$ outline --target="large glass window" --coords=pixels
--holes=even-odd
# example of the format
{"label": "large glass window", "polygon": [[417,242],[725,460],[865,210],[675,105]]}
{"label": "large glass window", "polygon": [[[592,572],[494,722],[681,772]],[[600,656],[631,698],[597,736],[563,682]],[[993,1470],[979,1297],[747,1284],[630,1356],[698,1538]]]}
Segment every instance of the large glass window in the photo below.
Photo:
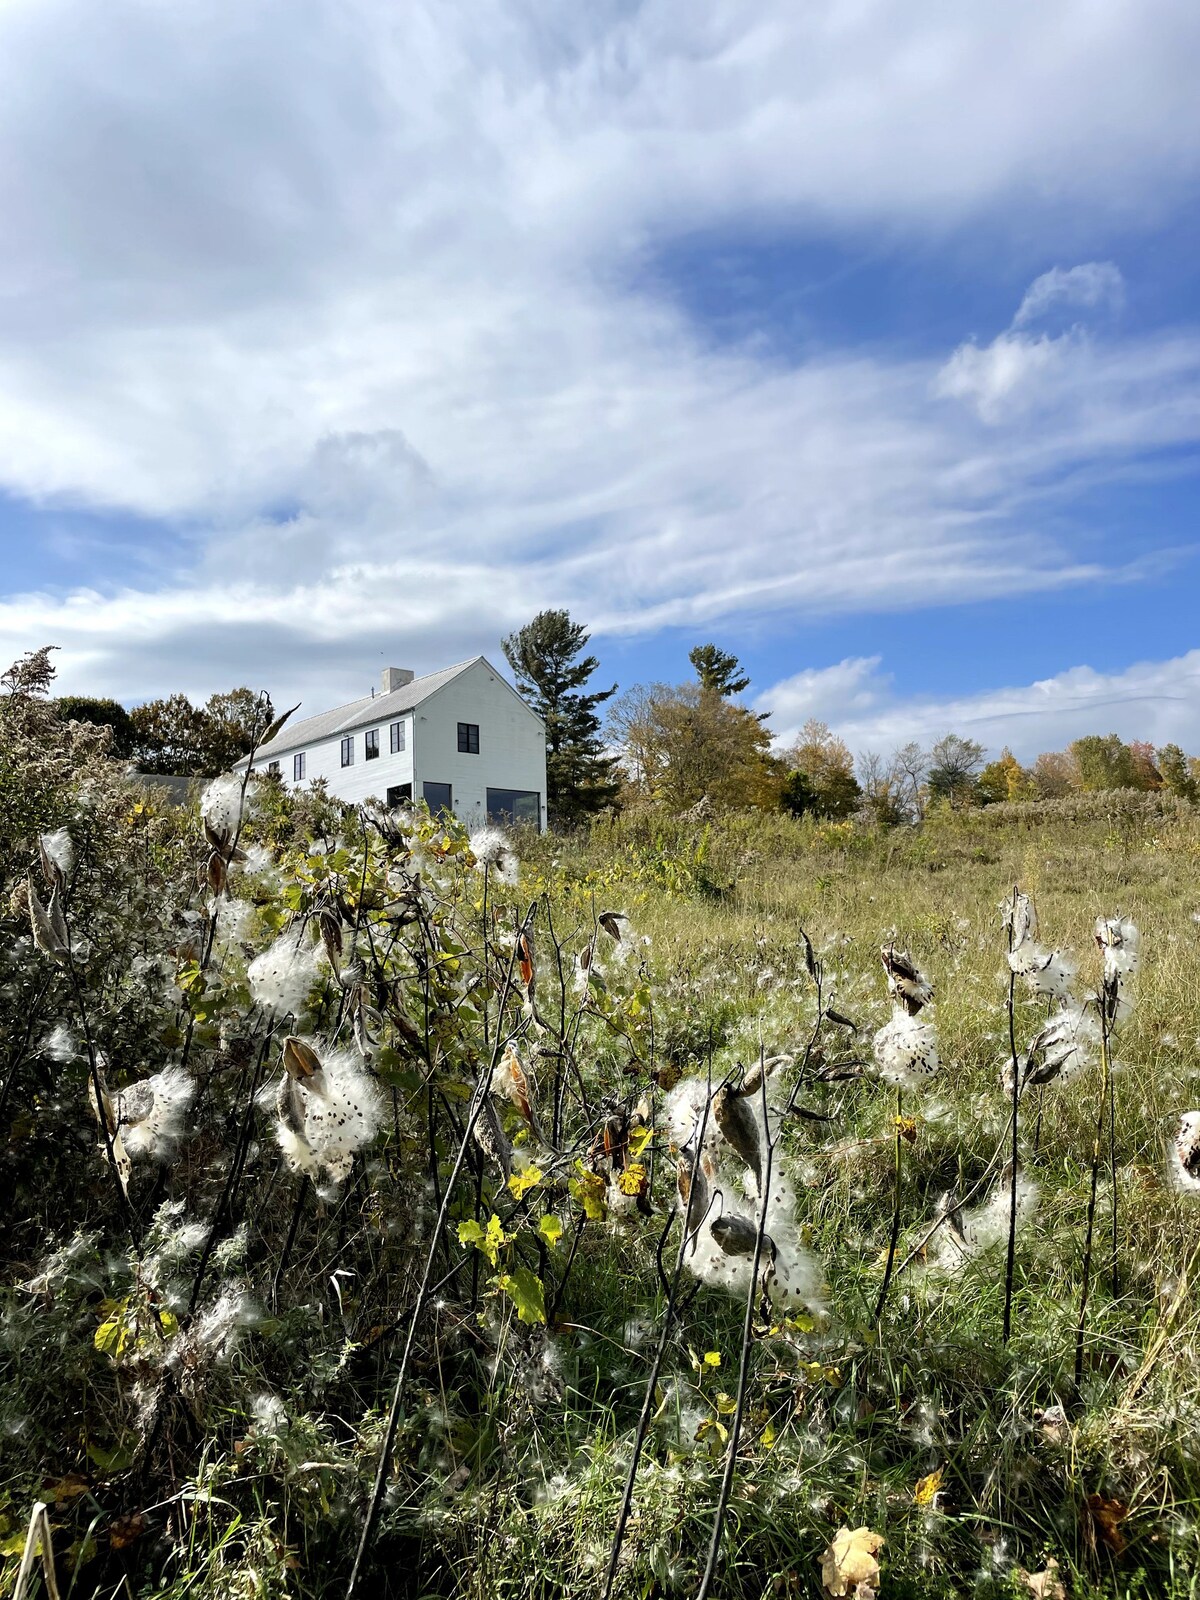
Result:
{"label": "large glass window", "polygon": [[504,823],[530,823],[536,827],[540,826],[540,792],[507,789],[487,788],[487,809],[489,821]]}
{"label": "large glass window", "polygon": [[452,811],[452,789],[449,783],[425,781],[423,785],[423,796],[432,815]]}
{"label": "large glass window", "polygon": [[347,736],[341,740],[341,767],[346,768],[354,763],[354,745],[353,736]]}
{"label": "large glass window", "polygon": [[398,721],[390,724],[390,752],[394,754],[405,751],[406,746],[404,721]]}
{"label": "large glass window", "polygon": [[295,782],[299,782],[305,779],[306,773],[306,753],[296,753],[293,758],[293,778]]}
{"label": "large glass window", "polygon": [[365,760],[378,759],[380,753],[379,738],[379,729],[366,731],[364,738],[365,746]]}
{"label": "large glass window", "polygon": [[389,787],[386,792],[386,803],[390,809],[412,801],[412,786],[410,782]]}
{"label": "large glass window", "polygon": [[267,771],[269,776],[276,778],[281,777],[281,765],[279,760],[272,760],[268,762]]}
{"label": "large glass window", "polygon": [[458,752],[479,754],[479,725],[459,722],[457,726],[458,734]]}

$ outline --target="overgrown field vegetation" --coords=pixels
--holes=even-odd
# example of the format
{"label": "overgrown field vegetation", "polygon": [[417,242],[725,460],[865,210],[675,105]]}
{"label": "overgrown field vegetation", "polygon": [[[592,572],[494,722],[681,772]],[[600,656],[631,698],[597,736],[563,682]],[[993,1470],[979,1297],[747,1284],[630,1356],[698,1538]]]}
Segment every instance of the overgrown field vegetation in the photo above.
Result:
{"label": "overgrown field vegetation", "polygon": [[[0,1083],[6,1212],[0,1316],[0,1586],[39,1592],[41,1556],[18,1578],[33,1505],[64,1596],[320,1596],[363,1595],[502,1597],[697,1595],[719,1519],[711,1595],[1193,1595],[1200,1558],[1200,1313],[1194,1288],[1200,1208],[1173,1144],[1182,1114],[1200,1104],[1200,815],[1107,796],[1089,807],[989,808],[886,833],[767,815],[688,822],[642,813],[563,839],[474,837],[425,815],[372,814],[220,779],[200,806],[175,811],[130,784],[89,731],[53,720],[27,670],[0,701]],[[1017,883],[1036,905],[1043,945],[1075,952],[1077,1001],[1103,989],[1095,919],[1124,915],[1141,931],[1141,966],[1096,1034],[1111,1032],[1112,1127],[1101,1048],[1021,1097],[1011,1336],[1004,1342],[1012,1103],[1007,907]],[[935,990],[916,1022],[935,1026],[939,1071],[920,1082],[874,1042],[894,1012],[880,947],[906,952]],[[1020,1057],[1060,1004],[1016,982],[1012,1029]],[[1089,1304],[1078,1339],[1092,1181],[1096,1180]],[[894,1216],[893,1277],[879,1306]]]}

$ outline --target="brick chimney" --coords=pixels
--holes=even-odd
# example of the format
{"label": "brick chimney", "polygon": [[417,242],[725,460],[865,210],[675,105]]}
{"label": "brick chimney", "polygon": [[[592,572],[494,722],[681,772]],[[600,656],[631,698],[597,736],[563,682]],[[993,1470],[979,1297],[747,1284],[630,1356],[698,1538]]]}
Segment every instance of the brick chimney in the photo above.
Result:
{"label": "brick chimney", "polygon": [[387,667],[382,670],[381,678],[382,692],[387,694],[397,690],[412,682],[415,675],[412,670],[393,667]]}

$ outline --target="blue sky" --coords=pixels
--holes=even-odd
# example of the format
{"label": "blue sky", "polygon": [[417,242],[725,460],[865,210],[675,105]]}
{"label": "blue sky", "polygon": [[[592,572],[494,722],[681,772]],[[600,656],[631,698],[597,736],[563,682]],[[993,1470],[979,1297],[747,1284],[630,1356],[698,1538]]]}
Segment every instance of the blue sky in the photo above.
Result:
{"label": "blue sky", "polygon": [[1194,92],[1200,11],[1183,0],[904,6],[889,0],[645,0],[564,10],[546,0],[484,0],[470,11],[368,0],[207,0],[171,9],[142,0],[10,0],[0,11],[0,181],[7,235],[0,271],[0,655],[58,643],[62,687],[138,700],[180,688],[199,697],[244,680],[314,710],[362,692],[384,663],[428,669],[483,650],[546,604],[588,621],[609,682],[682,678],[690,645],[710,638],[741,655],[781,737],[818,715],[864,750],[959,730],[1027,756],[1092,730],[1200,745],[1200,645],[1195,626],[1200,425],[1200,103]]}

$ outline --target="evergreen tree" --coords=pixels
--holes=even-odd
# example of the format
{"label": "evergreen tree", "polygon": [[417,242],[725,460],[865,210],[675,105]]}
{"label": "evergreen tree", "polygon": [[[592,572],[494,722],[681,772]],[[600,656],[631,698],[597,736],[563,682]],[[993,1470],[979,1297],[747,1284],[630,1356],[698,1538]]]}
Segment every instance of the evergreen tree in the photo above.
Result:
{"label": "evergreen tree", "polygon": [[595,655],[581,656],[591,635],[564,610],[544,610],[522,629],[502,640],[502,649],[516,677],[518,690],[545,723],[547,746],[547,808],[552,821],[574,823],[612,803],[618,792],[613,759],[606,755],[596,708],[615,694],[615,687],[587,694],[582,691],[599,664]]}
{"label": "evergreen tree", "polygon": [[722,651],[715,644],[709,643],[694,647],[689,654],[689,661],[695,670],[701,687],[724,698],[729,698],[744,691],[750,683],[750,677],[741,673],[740,663],[735,655]]}

